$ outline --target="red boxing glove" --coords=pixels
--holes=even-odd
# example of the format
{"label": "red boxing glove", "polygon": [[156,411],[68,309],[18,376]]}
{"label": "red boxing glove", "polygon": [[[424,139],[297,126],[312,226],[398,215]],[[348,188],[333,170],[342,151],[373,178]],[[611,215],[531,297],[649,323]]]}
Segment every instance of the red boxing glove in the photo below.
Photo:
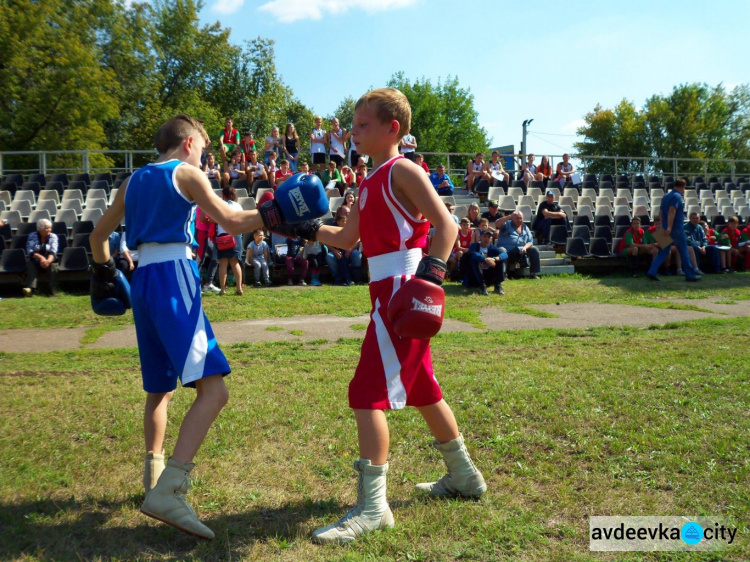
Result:
{"label": "red boxing glove", "polygon": [[393,324],[395,333],[403,338],[422,339],[429,339],[434,336],[440,331],[444,317],[445,299],[444,289],[432,282],[417,278],[413,278],[404,284],[402,288],[396,292],[389,304],[387,314],[389,321]]}

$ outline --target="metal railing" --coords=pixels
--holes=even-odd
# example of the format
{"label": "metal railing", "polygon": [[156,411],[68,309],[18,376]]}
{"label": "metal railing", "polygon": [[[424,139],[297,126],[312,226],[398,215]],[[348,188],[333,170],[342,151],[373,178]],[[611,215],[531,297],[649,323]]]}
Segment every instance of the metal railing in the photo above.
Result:
{"label": "metal railing", "polygon": [[[78,173],[117,172],[122,171],[131,172],[156,158],[155,150],[78,150],[68,151],[56,150],[52,151],[14,151],[0,152],[0,176],[15,173],[27,174],[32,173]],[[732,159],[660,158],[644,156],[604,156],[571,154],[571,159],[578,171],[589,174],[587,162],[604,163],[604,166],[597,166],[602,173],[637,175],[671,175],[675,177],[683,175],[701,175],[705,177],[716,175],[728,175],[734,177],[741,175],[750,175],[750,160]],[[449,174],[464,176],[467,162],[475,157],[477,153],[443,152],[421,152],[432,167],[439,163],[444,163]],[[527,160],[525,154],[500,154],[508,173],[517,173],[520,169],[520,162]],[[553,168],[563,155],[547,155]],[[541,161],[541,154],[537,154],[536,164]],[[506,165],[511,158],[514,163],[512,167]],[[485,154],[487,161],[490,154]]]}

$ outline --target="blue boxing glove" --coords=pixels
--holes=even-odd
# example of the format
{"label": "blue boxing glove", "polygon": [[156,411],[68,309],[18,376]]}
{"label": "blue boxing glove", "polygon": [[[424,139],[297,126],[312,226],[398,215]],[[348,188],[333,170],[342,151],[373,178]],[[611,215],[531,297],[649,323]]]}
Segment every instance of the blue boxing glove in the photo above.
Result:
{"label": "blue boxing glove", "polygon": [[93,311],[98,315],[111,316],[123,315],[127,309],[131,308],[129,283],[122,273],[115,268],[114,261],[111,257],[105,264],[94,263],[91,268],[92,275],[90,280],[91,302]]}
{"label": "blue boxing glove", "polygon": [[282,183],[274,193],[274,199],[264,203],[258,208],[265,226],[269,230],[274,230],[279,224],[295,224],[322,216],[329,211],[329,205],[322,182],[317,176],[303,173],[298,173]]}

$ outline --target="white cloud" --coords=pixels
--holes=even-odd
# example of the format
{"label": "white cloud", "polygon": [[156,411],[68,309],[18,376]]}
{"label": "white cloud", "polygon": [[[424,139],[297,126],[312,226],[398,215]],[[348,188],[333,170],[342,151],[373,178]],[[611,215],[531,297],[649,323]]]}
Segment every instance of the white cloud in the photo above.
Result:
{"label": "white cloud", "polygon": [[[415,4],[418,0],[271,0],[259,6],[259,10],[269,13],[279,21],[283,23],[289,23],[303,19],[319,20],[328,15],[340,15],[352,9],[363,9],[369,12],[382,11],[401,8]],[[225,4],[233,0],[219,0],[219,3]]]}
{"label": "white cloud", "polygon": [[586,125],[586,121],[583,119],[576,119],[564,125],[560,129],[561,133],[572,134],[576,134],[578,129]]}
{"label": "white cloud", "polygon": [[244,4],[244,0],[217,0],[211,8],[212,11],[220,14],[227,15],[232,14],[240,10]]}

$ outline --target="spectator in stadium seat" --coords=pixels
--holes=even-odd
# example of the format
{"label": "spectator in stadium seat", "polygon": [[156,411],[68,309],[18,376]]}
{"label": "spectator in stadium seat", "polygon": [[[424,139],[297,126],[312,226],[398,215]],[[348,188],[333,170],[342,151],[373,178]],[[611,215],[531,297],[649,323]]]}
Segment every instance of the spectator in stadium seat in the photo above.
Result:
{"label": "spectator in stadium seat", "polygon": [[254,287],[270,286],[272,284],[269,275],[268,265],[270,261],[269,251],[270,253],[269,245],[265,242],[263,229],[260,228],[253,231],[253,238],[248,245],[247,249],[246,262],[251,263],[253,267],[254,281]]}
{"label": "spectator in stadium seat", "polygon": [[253,135],[251,131],[248,130],[244,132],[244,136],[240,141],[240,145],[245,163],[249,162],[249,155],[250,151],[256,149],[256,142]]}
{"label": "spectator in stadium seat", "polygon": [[739,245],[738,243],[738,248],[740,252],[740,259],[744,260],[744,267],[745,271],[750,271],[750,224],[741,231],[741,235]]}
{"label": "spectator in stadium seat", "polygon": [[343,207],[347,207],[351,213],[353,209],[356,198],[353,191],[347,190],[344,195],[344,201],[342,205]]}
{"label": "spectator in stadium seat", "polygon": [[310,133],[310,151],[312,158],[312,172],[315,173],[323,172],[326,161],[326,145],[328,136],[326,131],[322,129],[322,117],[318,116],[314,118],[314,127]]}
{"label": "spectator in stadium seat", "polygon": [[490,227],[489,219],[484,218],[480,218],[477,229],[474,229],[472,239],[472,243],[477,243],[481,241],[481,235],[486,231],[490,231],[493,235],[493,241],[496,234],[496,230]]}
{"label": "spectator in stadium seat", "polygon": [[368,169],[364,158],[360,157],[357,163],[357,168],[355,174],[355,178],[357,185],[360,185],[362,181],[368,174]]}
{"label": "spectator in stadium seat", "polygon": [[546,156],[542,156],[541,162],[537,169],[537,174],[541,176],[543,182],[545,187],[549,184],[548,183],[552,176],[552,169],[550,164],[549,157],[545,155]]}
{"label": "spectator in stadium seat", "polygon": [[538,172],[537,167],[534,163],[535,158],[535,154],[528,154],[526,162],[522,163],[521,169],[522,179],[528,189],[531,181],[542,181],[543,178],[541,174]]}
{"label": "spectator in stadium seat", "polygon": [[494,200],[488,200],[488,211],[485,211],[480,217],[485,218],[489,221],[490,227],[494,230],[496,230],[496,222],[504,217],[499,211],[498,202]]}
{"label": "spectator in stadium seat", "polygon": [[311,286],[321,286],[322,284],[319,279],[320,271],[324,263],[324,256],[321,244],[317,241],[308,240],[305,245],[303,257],[308,261],[308,264],[311,275]]}
{"label": "spectator in stadium seat", "polygon": [[729,269],[727,264],[730,263],[729,254],[730,248],[724,250],[719,248],[718,238],[714,230],[705,221],[701,220],[700,223],[706,235],[709,248],[715,248],[719,255],[720,265],[720,273],[728,273]]}
{"label": "spectator in stadium seat", "polygon": [[297,171],[297,167],[299,155],[299,149],[300,145],[299,136],[293,124],[291,123],[287,123],[283,140],[283,149],[289,164],[290,169],[294,175]]}
{"label": "spectator in stadium seat", "polygon": [[238,147],[240,142],[239,133],[237,129],[233,127],[233,120],[228,116],[225,121],[225,126],[220,133],[219,137],[220,153],[223,167],[227,161],[227,156],[232,154],[235,148]]}
{"label": "spectator in stadium seat", "polygon": [[480,219],[479,213],[480,209],[478,203],[471,203],[468,208],[467,215],[468,220],[469,218],[470,224],[472,229],[475,229],[479,227],[479,223]]}
{"label": "spectator in stadium seat", "polygon": [[496,224],[498,231],[496,246],[507,253],[508,259],[506,266],[510,263],[518,263],[521,268],[530,267],[530,279],[539,279],[540,267],[540,257],[538,249],[533,244],[533,237],[531,231],[524,223],[523,213],[515,211],[510,214],[497,220]]}
{"label": "spectator in stadium seat", "polygon": [[[675,245],[672,245],[670,252],[664,261],[663,266],[665,269],[665,275],[671,276],[671,264],[673,257],[675,260],[677,274],[681,275],[684,273],[682,269],[682,261],[678,250]],[[662,225],[661,213],[658,213],[654,218],[651,226],[647,229],[648,235],[646,239],[648,243],[654,244],[658,250],[660,247],[658,243],[653,239],[653,234],[656,230],[661,229]]]}
{"label": "spectator in stadium seat", "polygon": [[287,245],[287,253],[285,257],[285,265],[288,276],[288,285],[294,285],[294,269],[296,265],[300,271],[299,280],[296,285],[306,286],[305,278],[307,273],[308,265],[308,260],[305,259],[303,250],[305,242],[301,237],[293,238],[289,237],[286,239]]}
{"label": "spectator in stadium seat", "polygon": [[564,225],[568,228],[568,220],[566,214],[555,200],[555,192],[548,190],[546,193],[546,200],[539,204],[534,225],[534,230],[540,245],[547,244],[549,241],[550,226],[554,225]]}
{"label": "spectator in stadium seat", "polygon": [[[224,295],[226,291],[226,284],[228,273],[228,268],[231,267],[235,277],[236,283],[236,295],[243,295],[242,282],[242,268],[240,264],[240,260],[242,248],[242,236],[238,234],[235,238],[235,244],[234,248],[227,250],[218,250],[219,266],[220,295]],[[230,186],[225,186],[222,190],[222,198],[228,205],[236,210],[241,210],[241,206],[237,202],[236,189]],[[217,224],[216,229],[217,238],[222,235],[228,235],[221,225]]]}
{"label": "spectator in stadium seat", "polygon": [[465,179],[469,193],[474,193],[474,186],[480,179],[488,179],[489,182],[493,179],[490,174],[485,168],[484,163],[484,155],[480,152],[476,154],[474,159],[469,161],[467,165],[467,173]]}
{"label": "spectator in stadium seat", "polygon": [[704,230],[700,223],[700,215],[696,212],[692,212],[689,217],[689,222],[685,224],[684,228],[689,248],[693,251],[692,257],[694,268],[698,274],[702,274],[699,267],[701,257],[706,257],[710,260],[714,274],[720,272],[720,258],[718,249],[714,246],[712,247],[708,245],[708,241]]}
{"label": "spectator in stadium seat", "polygon": [[[338,189],[341,194],[343,185],[343,179],[338,169],[335,160],[328,161],[327,167],[323,172],[321,179],[326,190]],[[335,186],[331,183],[331,182],[335,182]]]}
{"label": "spectator in stadium seat", "polygon": [[328,133],[329,157],[329,162],[335,162],[336,168],[340,171],[343,165],[346,151],[345,146],[346,134],[346,130],[340,127],[339,119],[334,117],[331,121],[332,128]]}
{"label": "spectator in stadium seat", "polygon": [[306,161],[302,161],[299,165],[299,173],[304,173],[302,174],[310,175],[310,172],[309,165]]}
{"label": "spectator in stadium seat", "polygon": [[345,164],[346,165],[342,166],[341,173],[342,178],[345,188],[350,188],[356,185],[355,178],[354,174],[349,166]]}
{"label": "spectator in stadium seat", "polygon": [[634,217],[631,222],[631,226],[626,232],[620,243],[618,253],[627,260],[630,271],[631,277],[638,277],[638,256],[643,254],[651,256],[651,262],[658,252],[658,247],[641,227],[641,221],[639,217]]}
{"label": "spectator in stadium seat", "polygon": [[56,280],[57,266],[55,262],[58,249],[58,239],[56,234],[52,233],[52,223],[46,219],[39,219],[36,224],[37,230],[29,234],[26,244],[26,253],[28,257],[26,285],[22,290],[24,296],[30,297],[37,290],[39,279],[49,283],[50,290],[53,294],[56,290]]}
{"label": "spectator in stadium seat", "polygon": [[280,168],[275,173],[274,189],[276,189],[286,180],[294,175],[290,169],[289,163],[286,159],[282,159],[280,163]]}
{"label": "spectator in stadium seat", "polygon": [[226,164],[223,176],[222,187],[230,186],[231,180],[238,179],[246,179],[247,175],[244,166],[241,161],[241,152],[239,148],[236,148],[231,156],[231,160]]}
{"label": "spectator in stadium seat", "polygon": [[480,242],[471,243],[467,254],[470,266],[463,280],[464,287],[479,287],[479,294],[488,296],[487,286],[492,285],[496,294],[503,295],[502,282],[504,278],[505,259],[507,259],[507,254],[502,254],[500,249],[492,244],[492,232],[488,230],[481,233]]}
{"label": "spectator in stadium seat", "polygon": [[420,153],[416,153],[415,156],[414,162],[421,167],[422,167],[426,174],[430,175],[430,171],[428,166],[424,160],[424,156]]}
{"label": "spectator in stadium seat", "polygon": [[437,166],[436,171],[431,174],[429,178],[432,184],[435,188],[438,194],[442,196],[452,196],[454,193],[454,187],[449,176],[445,174],[445,168],[442,163]]}
{"label": "spectator in stadium seat", "polygon": [[558,163],[556,169],[555,181],[560,182],[560,185],[565,185],[569,181],[571,176],[576,172],[573,166],[569,161],[571,156],[567,153],[563,155],[563,162]]}
{"label": "spectator in stadium seat", "polygon": [[222,171],[220,166],[216,163],[214,154],[211,152],[206,153],[206,161],[204,165],[203,170],[206,174],[209,179],[215,179],[220,182],[222,181]]}
{"label": "spectator in stadium seat", "polygon": [[268,163],[266,166],[266,170],[269,183],[275,190],[276,173],[279,169],[277,162],[277,156],[276,152],[270,152],[269,157]]}
{"label": "spectator in stadium seat", "polygon": [[[358,241],[355,245],[348,249],[329,247],[326,256],[326,262],[333,277],[337,285],[347,286],[361,281],[362,271],[362,262],[361,243]],[[348,212],[340,215],[337,211],[336,221],[336,225],[343,228],[348,219]]]}
{"label": "spectator in stadium seat", "polygon": [[490,163],[489,161],[486,167],[493,179],[501,179],[508,185],[510,185],[510,174],[504,170],[502,162],[500,159],[499,151],[496,150],[492,152]]}
{"label": "spectator in stadium seat", "polygon": [[454,214],[454,208],[453,204],[448,201],[444,203],[452,218],[456,224],[460,226],[460,221],[458,217]]}
{"label": "spectator in stadium seat", "polygon": [[405,156],[404,157],[412,161],[415,161],[415,159],[417,144],[416,138],[411,133],[409,128],[406,133],[402,138],[399,144],[401,153]]}
{"label": "spectator in stadium seat", "polygon": [[265,164],[269,165],[272,152],[276,154],[276,159],[278,160],[281,154],[283,147],[283,141],[279,136],[279,127],[273,126],[270,135],[265,138],[264,155],[264,160]]}
{"label": "spectator in stadium seat", "polygon": [[739,248],[739,244],[742,233],[738,228],[738,217],[732,216],[727,221],[727,225],[717,237],[717,241],[720,246],[730,247],[727,257],[726,273],[733,273],[736,267],[736,263],[740,255]]}
{"label": "spectator in stadium seat", "polygon": [[460,229],[450,257],[447,263],[449,272],[455,272],[462,258],[468,251],[471,244],[473,233],[470,227],[470,223],[467,217],[460,220]]}
{"label": "spectator in stadium seat", "polygon": [[262,162],[258,162],[257,153],[256,149],[251,149],[248,154],[248,160],[246,166],[246,179],[250,188],[256,180],[269,180],[266,169]]}

